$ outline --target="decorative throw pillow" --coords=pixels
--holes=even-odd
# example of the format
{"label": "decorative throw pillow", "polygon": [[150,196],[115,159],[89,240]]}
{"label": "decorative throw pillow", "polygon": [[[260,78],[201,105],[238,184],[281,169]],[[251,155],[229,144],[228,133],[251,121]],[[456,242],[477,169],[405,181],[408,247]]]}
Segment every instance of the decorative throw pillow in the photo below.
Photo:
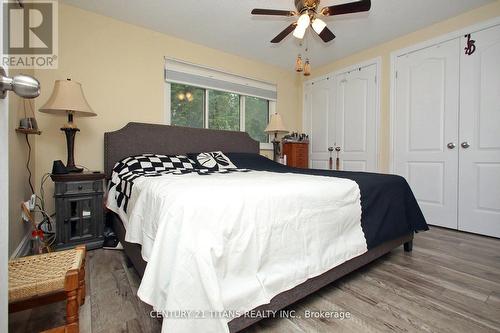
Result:
{"label": "decorative throw pillow", "polygon": [[216,170],[233,169],[237,168],[227,156],[220,151],[215,152],[205,152],[197,154],[193,154],[196,155],[191,158],[195,159],[197,163],[196,167],[200,169]]}
{"label": "decorative throw pillow", "polygon": [[125,159],[121,161],[127,168],[127,172],[131,171],[149,173],[157,173],[162,171],[175,169],[178,170],[194,169],[197,164],[186,156],[180,155],[170,155],[148,154],[142,154]]}

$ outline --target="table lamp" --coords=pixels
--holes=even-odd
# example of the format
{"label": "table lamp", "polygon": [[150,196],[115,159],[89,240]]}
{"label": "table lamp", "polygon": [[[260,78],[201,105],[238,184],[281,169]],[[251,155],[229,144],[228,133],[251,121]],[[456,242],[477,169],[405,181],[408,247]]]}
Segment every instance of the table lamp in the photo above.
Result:
{"label": "table lamp", "polygon": [[277,140],[277,135],[280,133],[286,133],[290,132],[285,128],[285,126],[281,117],[278,113],[272,115],[269,123],[265,130],[266,133],[270,133],[270,134],[274,133],[274,137],[272,142],[273,144],[273,149],[274,161],[278,162],[279,161],[280,151],[280,141]]}
{"label": "table lamp", "polygon": [[46,104],[39,110],[40,112],[58,115],[68,115],[68,122],[60,129],[65,132],[67,143],[67,163],[66,167],[69,172],[82,172],[82,169],[75,166],[74,155],[74,142],[76,133],[81,130],[79,130],[73,121],[73,117],[91,117],[97,115],[90,107],[85,97],[80,83],[69,79],[65,80],[57,80],[55,83],[53,92]]}

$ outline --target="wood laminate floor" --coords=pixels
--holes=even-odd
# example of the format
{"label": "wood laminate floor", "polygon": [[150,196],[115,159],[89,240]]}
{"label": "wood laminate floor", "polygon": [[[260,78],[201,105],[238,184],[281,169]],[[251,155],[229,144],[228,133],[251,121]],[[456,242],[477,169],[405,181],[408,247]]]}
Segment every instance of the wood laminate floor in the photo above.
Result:
{"label": "wood laminate floor", "polygon": [[[395,250],[367,266],[337,281],[288,308],[302,318],[282,319],[267,319],[247,329],[244,333],[265,332],[423,332],[500,332],[500,240],[434,227],[430,231],[416,235],[412,254],[404,253],[402,247]],[[160,322],[149,317],[150,308],[137,298],[136,293],[140,280],[134,269],[126,267],[122,251],[97,250],[88,252],[87,277],[88,294],[85,305],[80,309],[81,332],[160,332]],[[35,332],[64,323],[64,302],[52,305],[9,315],[9,332]],[[351,319],[305,318],[305,310],[317,314],[321,311],[349,311]]]}

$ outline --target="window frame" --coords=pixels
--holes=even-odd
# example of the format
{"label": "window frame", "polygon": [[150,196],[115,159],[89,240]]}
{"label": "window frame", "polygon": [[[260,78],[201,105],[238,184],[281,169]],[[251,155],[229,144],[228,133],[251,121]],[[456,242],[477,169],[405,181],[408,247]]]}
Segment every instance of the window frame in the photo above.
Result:
{"label": "window frame", "polygon": [[[165,82],[165,112],[164,121],[166,125],[171,125],[171,82]],[[209,121],[209,94],[210,90],[219,91],[226,91],[222,90],[212,89],[204,87],[199,87],[195,85],[191,85],[187,83],[183,83],[183,84],[202,89],[204,89],[205,93],[204,98],[204,109],[203,128],[208,129]],[[240,131],[245,133],[246,99],[246,95],[235,93],[237,92],[228,91],[226,92],[238,94],[240,97]],[[276,101],[258,97],[256,97],[265,100],[268,102],[268,122],[270,121],[271,115],[275,113],[276,109]],[[271,135],[268,135],[268,142],[259,142],[260,148],[262,150],[272,150],[273,148]]]}

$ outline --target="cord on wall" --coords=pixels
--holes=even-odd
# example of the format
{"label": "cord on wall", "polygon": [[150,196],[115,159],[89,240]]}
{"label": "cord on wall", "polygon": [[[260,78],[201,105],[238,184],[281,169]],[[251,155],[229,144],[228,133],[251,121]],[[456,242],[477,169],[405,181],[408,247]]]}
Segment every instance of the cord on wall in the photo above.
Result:
{"label": "cord on wall", "polygon": [[35,193],[31,178],[32,178],[32,173],[30,169],[31,151],[32,151],[31,146],[29,140],[28,134],[25,134],[25,136],[28,148],[28,156],[26,166],[28,173],[28,180],[32,195],[33,194]]}

